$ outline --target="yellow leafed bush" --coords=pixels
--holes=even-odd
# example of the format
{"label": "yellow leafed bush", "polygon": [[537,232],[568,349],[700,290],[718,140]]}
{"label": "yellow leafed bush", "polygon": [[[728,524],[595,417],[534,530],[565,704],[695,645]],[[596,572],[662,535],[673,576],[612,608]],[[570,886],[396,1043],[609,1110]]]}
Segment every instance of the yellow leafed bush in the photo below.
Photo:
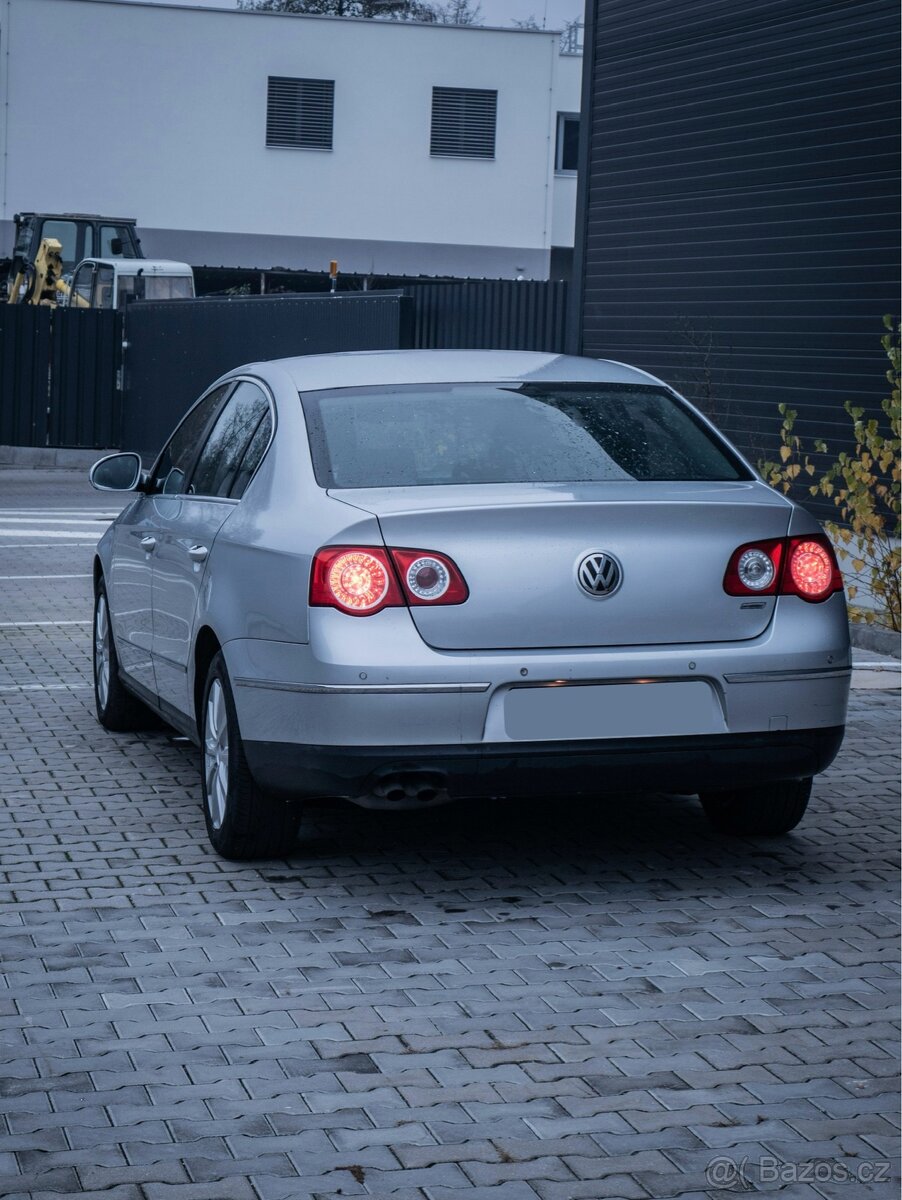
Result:
{"label": "yellow leafed bush", "polygon": [[[842,451],[819,475],[794,428],[798,412],[781,403],[779,407],[782,419],[779,461],[759,463],[760,472],[773,487],[787,493],[809,476],[808,493],[830,498],[837,509],[837,520],[824,522],[845,570],[848,600],[853,600],[864,584],[873,597],[877,609],[857,609],[855,615],[870,623],[885,624],[897,632],[900,628],[899,566],[900,562],[900,326],[888,315],[883,321],[887,331],[880,341],[890,362],[886,374],[891,394],[881,403],[881,417],[867,417],[864,409],[849,402],[844,407],[852,423],[854,451]],[[812,445],[819,454],[829,453],[826,443],[817,438]]]}

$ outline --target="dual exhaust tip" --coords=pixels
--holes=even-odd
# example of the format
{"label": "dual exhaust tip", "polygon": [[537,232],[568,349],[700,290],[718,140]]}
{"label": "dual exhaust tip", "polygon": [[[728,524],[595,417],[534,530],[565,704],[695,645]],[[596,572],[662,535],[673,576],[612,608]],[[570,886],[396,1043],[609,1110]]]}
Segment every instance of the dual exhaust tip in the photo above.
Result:
{"label": "dual exhaust tip", "polygon": [[356,802],[368,807],[390,808],[418,808],[446,803],[451,799],[444,772],[410,769],[383,773],[372,779],[366,795]]}

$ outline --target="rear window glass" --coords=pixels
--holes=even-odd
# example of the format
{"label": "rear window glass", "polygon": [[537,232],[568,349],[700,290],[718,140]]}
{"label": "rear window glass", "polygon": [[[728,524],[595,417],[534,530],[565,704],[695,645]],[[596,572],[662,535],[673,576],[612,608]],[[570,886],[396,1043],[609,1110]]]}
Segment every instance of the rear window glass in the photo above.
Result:
{"label": "rear window glass", "polygon": [[704,425],[665,390],[644,385],[511,384],[394,387],[313,392],[302,396],[316,478],[322,487],[349,488],[465,484],[621,481],[707,481],[749,479],[748,470],[708,432]]}

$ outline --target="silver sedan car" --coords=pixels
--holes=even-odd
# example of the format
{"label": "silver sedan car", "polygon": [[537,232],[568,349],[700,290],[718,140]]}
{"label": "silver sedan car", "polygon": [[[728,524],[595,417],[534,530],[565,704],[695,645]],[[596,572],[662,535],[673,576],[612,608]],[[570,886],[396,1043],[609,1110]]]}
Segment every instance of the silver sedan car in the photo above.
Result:
{"label": "silver sedan car", "polygon": [[778,835],[795,827],[806,809],[813,775],[830,765],[843,736],[850,676],[849,634],[841,577],[829,543],[810,514],[767,486],[712,425],[664,382],[623,364],[556,355],[491,351],[401,351],[310,356],[249,365],[218,380],[187,413],[148,473],[136,454],[110,455],[91,470],[94,486],[136,494],[98,544],[95,562],[94,675],[98,719],[109,730],[133,729],[157,715],[200,745],[204,815],[212,847],[230,859],[279,855],[291,847],[303,799],[338,796],[368,807],[421,807],[459,797],[585,796],[642,789],[698,794],[713,825],[726,832]]}

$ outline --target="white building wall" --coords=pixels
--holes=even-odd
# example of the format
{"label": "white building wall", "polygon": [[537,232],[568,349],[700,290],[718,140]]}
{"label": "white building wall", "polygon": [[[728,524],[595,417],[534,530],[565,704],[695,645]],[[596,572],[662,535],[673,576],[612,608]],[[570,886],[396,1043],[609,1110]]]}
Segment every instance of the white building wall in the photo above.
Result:
{"label": "white building wall", "polygon": [[[557,34],[265,14],[95,0],[5,0],[0,6],[6,78],[1,81],[5,146],[1,217],[9,220],[16,211],[90,211],[137,217],[148,254],[169,254],[202,265],[323,268],[335,256],[347,272],[544,276],[551,245],[572,245],[574,188],[553,174],[556,112],[578,109],[580,60],[559,56]],[[334,150],[268,149],[265,144],[267,78],[271,75],[335,79]],[[495,160],[431,159],[429,152],[432,86],[498,89],[498,117]]]}
{"label": "white building wall", "polygon": [[563,113],[574,114],[580,111],[583,59],[581,54],[558,54],[554,62],[552,85],[552,100],[554,111],[552,115],[552,213],[550,235],[550,244],[555,247],[574,247],[574,238],[577,184],[577,174],[554,173],[555,156],[555,141],[557,134],[557,116]]}

